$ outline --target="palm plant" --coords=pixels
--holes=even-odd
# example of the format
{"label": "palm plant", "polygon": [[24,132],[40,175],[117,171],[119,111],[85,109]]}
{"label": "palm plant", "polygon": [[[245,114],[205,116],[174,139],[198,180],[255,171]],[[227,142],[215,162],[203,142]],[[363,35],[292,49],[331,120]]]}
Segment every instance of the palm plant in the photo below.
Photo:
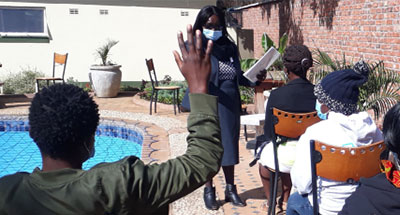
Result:
{"label": "palm plant", "polygon": [[279,53],[280,53],[280,57],[278,59],[272,66],[275,70],[283,70],[283,66],[284,68],[282,57],[285,50],[287,46],[288,39],[288,35],[285,33],[283,34],[279,40],[279,45],[277,48],[271,38],[269,37],[267,33],[264,33],[261,41],[264,52],[266,52],[272,47],[276,48]]}
{"label": "palm plant", "polygon": [[[276,48],[281,55],[282,56],[287,46],[288,38],[288,36],[285,32],[279,40],[279,46],[277,49],[274,43],[269,36],[265,33],[264,33],[261,39],[261,46],[263,47],[264,53],[266,52],[272,47]],[[248,59],[242,59],[240,63],[241,63],[241,67],[244,71],[249,69],[252,66],[258,61],[258,59],[250,58]],[[276,70],[283,70],[283,64],[281,56],[271,67]]]}
{"label": "palm plant", "polygon": [[[360,92],[358,105],[360,110],[363,111],[371,109],[374,111],[375,119],[378,119],[385,114],[393,106],[400,100],[400,96],[398,93],[400,89],[400,75],[396,72],[385,68],[383,61],[380,61],[375,63],[369,63],[370,72],[367,83],[359,88]],[[333,71],[351,68],[353,67],[353,61],[348,62],[344,54],[342,59],[340,60],[330,58],[328,54],[317,48],[314,52],[315,57],[314,62],[316,65],[309,75],[309,80],[315,83],[319,82],[324,77],[328,74]]]}
{"label": "palm plant", "polygon": [[119,41],[108,39],[104,45],[100,47],[96,50],[96,55],[101,59],[102,63],[101,65],[104,66],[109,65],[113,65],[109,60],[110,52],[111,48],[116,45]]}
{"label": "palm plant", "polygon": [[397,72],[390,70],[385,69],[383,61],[380,61],[376,63],[370,64],[371,69],[372,69],[367,83],[360,87],[360,92],[359,101],[358,105],[360,110],[365,110],[372,109],[377,119],[385,114],[392,107],[400,100],[399,89],[400,91],[400,76]]}

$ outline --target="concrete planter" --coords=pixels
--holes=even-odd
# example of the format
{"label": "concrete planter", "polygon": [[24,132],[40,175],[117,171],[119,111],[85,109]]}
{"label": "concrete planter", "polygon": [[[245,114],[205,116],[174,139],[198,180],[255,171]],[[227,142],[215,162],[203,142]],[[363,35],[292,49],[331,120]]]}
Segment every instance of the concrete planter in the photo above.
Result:
{"label": "concrete planter", "polygon": [[118,92],[119,92],[122,74],[120,70],[121,65],[111,65],[109,66],[91,66],[89,74],[89,79],[94,90],[96,96],[99,97],[113,97],[117,96]]}

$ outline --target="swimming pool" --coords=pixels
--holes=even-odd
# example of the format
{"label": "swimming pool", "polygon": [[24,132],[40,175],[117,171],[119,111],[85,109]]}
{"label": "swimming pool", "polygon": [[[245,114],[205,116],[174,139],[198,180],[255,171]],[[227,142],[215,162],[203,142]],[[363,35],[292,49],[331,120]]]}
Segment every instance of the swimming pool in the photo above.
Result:
{"label": "swimming pool", "polygon": [[[29,123],[26,117],[8,117],[0,117],[0,177],[20,171],[30,172],[37,167],[42,168],[40,150],[29,136]],[[121,121],[101,119],[96,132],[95,143],[95,156],[84,163],[82,167],[86,170],[101,162],[111,162],[116,161],[126,156],[134,155],[141,158],[142,154],[142,147],[144,131],[132,124]]]}

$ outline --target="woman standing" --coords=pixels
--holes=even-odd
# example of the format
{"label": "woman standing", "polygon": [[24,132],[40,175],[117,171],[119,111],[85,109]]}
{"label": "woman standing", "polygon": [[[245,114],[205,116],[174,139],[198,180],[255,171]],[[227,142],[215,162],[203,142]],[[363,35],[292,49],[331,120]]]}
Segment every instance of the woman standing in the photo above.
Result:
{"label": "woman standing", "polygon": [[[218,108],[221,131],[221,135],[224,151],[222,162],[222,168],[226,179],[225,202],[231,202],[234,206],[244,207],[246,204],[240,198],[237,193],[236,187],[234,184],[234,165],[239,164],[239,153],[238,148],[240,125],[240,121],[241,103],[239,89],[239,85],[250,86],[255,86],[256,84],[251,82],[244,77],[240,67],[239,56],[237,47],[228,37],[224,15],[222,10],[214,6],[206,6],[200,10],[193,27],[193,31],[200,30],[202,33],[203,44],[207,44],[208,39],[213,41],[213,47],[211,55],[211,74],[209,84],[209,93],[218,97]],[[211,210],[217,210],[219,207],[216,200],[215,187],[212,186],[212,179],[206,185],[204,192],[204,198],[205,206]],[[262,73],[259,78],[262,79],[265,73]],[[184,100],[182,105],[185,106]]]}

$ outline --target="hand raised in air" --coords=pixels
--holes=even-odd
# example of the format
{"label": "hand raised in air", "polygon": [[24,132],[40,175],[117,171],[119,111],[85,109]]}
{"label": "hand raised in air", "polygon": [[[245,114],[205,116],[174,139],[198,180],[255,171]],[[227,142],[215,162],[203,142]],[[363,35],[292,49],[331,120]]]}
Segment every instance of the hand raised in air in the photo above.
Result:
{"label": "hand raised in air", "polygon": [[182,56],[182,58],[177,51],[173,52],[176,62],[182,74],[187,81],[190,94],[191,93],[208,93],[208,86],[209,78],[211,71],[210,55],[212,48],[212,42],[213,41],[209,40],[205,52],[203,50],[201,34],[200,30],[196,30],[196,42],[194,42],[192,26],[188,24],[187,29],[187,45],[186,47],[183,38],[182,32],[178,32],[178,41]]}

